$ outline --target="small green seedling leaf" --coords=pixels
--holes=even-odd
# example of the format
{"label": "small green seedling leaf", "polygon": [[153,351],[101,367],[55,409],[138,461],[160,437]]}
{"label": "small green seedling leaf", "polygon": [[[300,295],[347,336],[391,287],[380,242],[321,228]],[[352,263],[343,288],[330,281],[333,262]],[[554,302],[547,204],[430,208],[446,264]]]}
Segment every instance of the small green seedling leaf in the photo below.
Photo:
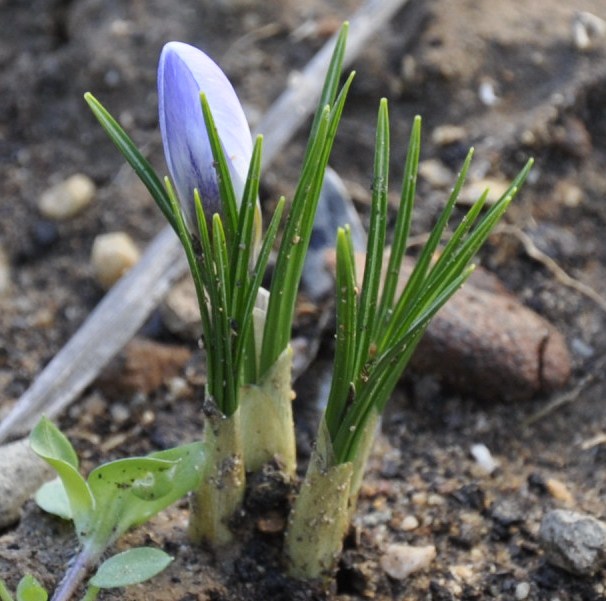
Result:
{"label": "small green seedling leaf", "polygon": [[123,587],[141,583],[153,577],[162,571],[174,560],[162,550],[146,547],[131,549],[111,557],[102,564],[90,581],[90,585],[99,588],[112,588]]}
{"label": "small green seedling leaf", "polygon": [[101,505],[106,503],[116,494],[131,493],[136,497],[145,500],[155,500],[164,496],[170,491],[172,479],[171,473],[177,462],[144,457],[142,458],[130,458],[113,461],[97,468],[90,473],[88,482],[97,503]]}
{"label": "small green seedling leaf", "polygon": [[30,444],[33,450],[39,455],[45,457],[49,457],[64,462],[77,469],[79,464],[77,455],[73,447],[65,435],[46,417],[42,417],[32,432],[30,438]]}
{"label": "small green seedling leaf", "polygon": [[48,593],[34,577],[28,574],[23,577],[18,584],[16,593],[17,601],[47,601],[48,597]]}
{"label": "small green seedling leaf", "polygon": [[42,485],[35,494],[35,500],[38,506],[45,511],[66,520],[72,520],[73,516],[69,500],[62,482],[59,477]]}
{"label": "small green seedling leaf", "polygon": [[6,586],[5,582],[1,579],[0,580],[0,601],[14,601],[14,600],[7,587]]}
{"label": "small green seedling leaf", "polygon": [[67,439],[49,419],[43,417],[34,428],[30,436],[30,443],[32,450],[54,468],[61,480],[70,505],[72,518],[75,523],[78,535],[81,540],[88,530],[89,520],[95,507],[95,501],[92,493],[87,483],[78,471],[78,460],[73,448]]}
{"label": "small green seedling leaf", "polygon": [[198,442],[151,454],[146,459],[165,463],[171,465],[171,469],[157,473],[158,479],[158,490],[165,485],[170,486],[165,495],[155,498],[145,498],[142,485],[127,492],[128,500],[119,519],[116,523],[119,530],[123,532],[132,526],[138,525],[146,521],[156,514],[199,486],[202,476],[202,467],[205,461],[206,453],[203,444]]}

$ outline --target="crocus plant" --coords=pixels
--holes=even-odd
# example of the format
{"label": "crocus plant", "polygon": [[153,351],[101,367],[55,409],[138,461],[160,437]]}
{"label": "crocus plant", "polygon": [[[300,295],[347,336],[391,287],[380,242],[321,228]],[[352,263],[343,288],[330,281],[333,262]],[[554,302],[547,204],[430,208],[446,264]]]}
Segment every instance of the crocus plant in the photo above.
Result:
{"label": "crocus plant", "polygon": [[[344,26],[338,38],[312,127],[296,190],[288,210],[268,291],[260,287],[285,208],[282,197],[263,236],[258,201],[262,139],[254,141],[233,88],[218,66],[198,49],[173,41],[162,50],[158,74],[160,126],[170,178],[160,179],[117,122],[90,93],[85,98],[101,124],[145,184],[183,244],[197,290],[208,373],[204,403],[205,427],[202,437],[205,455],[202,483],[194,498],[191,525],[192,538],[220,546],[232,541],[228,522],[243,498],[246,472],[258,470],[267,460],[277,460],[291,477],[296,469],[292,409],[290,340],[296,297],[324,175],[353,73],[339,86],[348,25]],[[351,518],[378,419],[429,321],[470,275],[472,259],[506,209],[531,167],[529,162],[501,199],[482,216],[486,193],[479,198],[437,254],[471,159],[470,151],[454,189],[405,287],[398,286],[411,222],[420,144],[420,118],[414,121],[404,172],[401,201],[386,271],[381,269],[386,256],[389,131],[387,101],[381,100],[378,117],[371,220],[363,277],[356,274],[352,241],[346,225],[336,233],[337,265],[337,340],[332,387],[309,468],[290,517],[285,547],[290,574],[306,579],[330,575]]]}

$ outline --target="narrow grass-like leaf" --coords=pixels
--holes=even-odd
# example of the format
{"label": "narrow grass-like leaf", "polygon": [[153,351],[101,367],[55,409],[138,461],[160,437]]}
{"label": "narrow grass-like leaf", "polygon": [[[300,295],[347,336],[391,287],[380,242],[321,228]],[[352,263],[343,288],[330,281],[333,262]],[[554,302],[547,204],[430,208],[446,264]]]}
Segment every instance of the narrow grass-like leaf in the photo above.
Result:
{"label": "narrow grass-like leaf", "polygon": [[165,217],[172,227],[176,229],[175,219],[167,193],[150,163],[142,155],[130,137],[99,101],[88,91],[84,97],[95,116],[112,141],[147,188]]}
{"label": "narrow grass-like leaf", "polygon": [[331,440],[336,436],[348,406],[348,402],[355,393],[356,326],[357,320],[357,291],[354,255],[349,226],[338,229],[336,245],[336,343],[334,358],[333,376],[325,414],[325,421]]}
{"label": "narrow grass-like leaf", "polygon": [[364,273],[357,317],[356,350],[355,371],[361,376],[365,364],[369,358],[370,347],[374,340],[378,306],[378,301],[386,233],[389,170],[389,123],[387,103],[386,99],[382,99],[380,103],[376,133],[371,212]]}
{"label": "narrow grass-like leaf", "polygon": [[388,266],[386,272],[379,312],[378,323],[380,328],[386,322],[392,310],[396,288],[401,274],[401,267],[408,240],[411,224],[416,191],[416,184],[420,151],[421,137],[421,118],[417,115],[414,120],[409,142],[405,165],[400,204],[397,214]]}
{"label": "narrow grass-like leaf", "polygon": [[[285,206],[285,198],[281,197],[278,202],[271,220],[265,234],[255,266],[241,313],[242,317],[242,323],[238,326],[244,331],[252,327],[252,313],[256,300],[259,289],[261,285],[281,221]],[[241,365],[242,358],[245,348],[245,341],[238,340],[236,350],[235,365]],[[248,383],[254,382],[250,379]]]}
{"label": "narrow grass-like leaf", "polygon": [[[201,268],[189,229],[185,223],[180,204],[177,198],[169,178],[165,177],[165,185],[175,219],[175,224],[174,228],[184,249],[195,287],[201,319],[203,338],[207,345],[212,344],[212,327],[205,292],[205,276],[207,272]],[[214,389],[214,373],[215,355],[212,349],[207,348],[206,364],[207,368],[207,384],[210,389]]]}
{"label": "narrow grass-like leaf", "polygon": [[219,304],[216,313],[219,319],[218,328],[215,332],[222,337],[225,350],[224,354],[220,356],[223,363],[225,398],[222,410],[226,416],[232,415],[238,407],[237,390],[237,375],[234,369],[232,352],[234,335],[232,325],[232,318],[229,300],[231,296],[228,252],[221,217],[217,213],[213,217],[213,237],[212,241],[214,258],[216,269],[216,287]]}
{"label": "narrow grass-like leaf", "polygon": [[350,461],[355,457],[358,443],[363,434],[366,420],[371,414],[374,408],[381,413],[402,372],[422,334],[433,317],[439,310],[460,287],[472,271],[471,267],[444,286],[440,294],[431,304],[418,314],[404,335],[385,352],[380,356],[372,367],[372,372],[369,376],[369,383],[360,391],[342,423],[337,436],[334,440],[333,445],[337,462]]}
{"label": "narrow grass-like leaf", "polygon": [[415,303],[415,298],[419,292],[419,288],[425,278],[434,254],[437,248],[461,190],[473,155],[473,148],[468,154],[450,196],[419,257],[411,275],[402,294],[396,303],[386,328],[378,344],[378,348],[380,352],[391,346],[396,338],[394,331],[400,329],[400,325],[410,310],[411,305]]}
{"label": "narrow grass-like leaf", "polygon": [[[225,333],[224,322],[225,316],[221,310],[221,294],[218,289],[218,284],[212,244],[207,222],[197,189],[194,194],[194,203],[197,219],[201,245],[200,258],[205,276],[205,290],[208,296],[210,320],[211,324],[208,338],[205,338],[206,356],[213,355],[213,371],[212,378],[207,383],[207,390],[219,409],[227,416],[225,404],[232,405],[226,398],[226,377],[224,360],[230,340],[224,337]],[[233,377],[230,373],[228,377]]]}
{"label": "narrow grass-like leaf", "polygon": [[307,162],[308,156],[312,151],[312,142],[315,137],[321,121],[323,111],[325,106],[332,106],[334,102],[339,88],[339,84],[341,77],[343,61],[345,54],[347,37],[349,29],[349,22],[344,22],[340,30],[326,75],[323,87],[311,127],[308,145],[303,163]]}
{"label": "narrow grass-like leaf", "polygon": [[262,137],[258,136],[254,146],[247,180],[245,186],[240,210],[236,243],[231,260],[231,287],[233,291],[231,309],[232,315],[239,321],[242,317],[242,310],[248,287],[249,273],[256,242],[255,223],[258,210],[258,196],[261,170],[262,148]]}
{"label": "narrow grass-like leaf", "polygon": [[304,164],[280,247],[272,281],[261,357],[260,372],[261,376],[273,365],[290,340],[291,328],[300,279],[312,229],[325,171],[345,102],[354,74],[352,73],[343,86],[332,108],[325,107],[315,135],[311,140],[312,148]]}
{"label": "narrow grass-like leaf", "polygon": [[205,94],[201,93],[200,98],[204,119],[215,164],[219,194],[223,211],[223,219],[226,237],[230,250],[235,245],[236,237],[238,219],[238,199],[236,199],[231,177],[227,161],[222,144],[220,140],[213,116]]}
{"label": "narrow grass-like leaf", "polygon": [[290,330],[298,286],[295,264],[297,257],[293,255],[294,247],[301,243],[302,220],[304,205],[308,198],[312,178],[317,176],[320,167],[319,162],[321,150],[325,143],[328,128],[330,109],[326,107],[318,128],[309,160],[305,163],[287,220],[275,266],[271,286],[260,366],[260,375],[264,374],[273,364],[290,340]]}

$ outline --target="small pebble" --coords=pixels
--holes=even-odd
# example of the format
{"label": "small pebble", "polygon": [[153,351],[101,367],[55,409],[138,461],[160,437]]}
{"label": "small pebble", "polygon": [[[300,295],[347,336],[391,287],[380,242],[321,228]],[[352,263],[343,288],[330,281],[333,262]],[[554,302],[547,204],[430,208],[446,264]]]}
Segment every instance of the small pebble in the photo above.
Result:
{"label": "small pebble", "polygon": [[185,378],[176,376],[178,377],[171,378],[167,383],[167,390],[169,399],[174,400],[184,398],[190,394],[191,390]]}
{"label": "small pebble", "polygon": [[576,208],[582,203],[584,196],[583,190],[578,186],[565,180],[561,180],[556,186],[554,190],[554,198],[560,203],[569,208]]}
{"label": "small pebble", "polygon": [[96,279],[103,288],[108,289],[128,271],[132,266],[136,264],[140,257],[139,251],[130,236],[123,232],[111,232],[113,233],[102,234],[97,236],[94,241],[91,254],[91,261]]}
{"label": "small pebble", "polygon": [[186,340],[194,341],[199,339],[201,335],[201,323],[200,312],[194,284],[191,278],[187,277],[176,284],[169,292],[166,296],[160,310],[164,324],[170,332]]}
{"label": "small pebble", "polygon": [[465,565],[459,564],[461,565],[454,565],[449,568],[450,573],[458,580],[466,583],[470,583],[474,580],[475,576],[474,572],[471,566]]}
{"label": "small pebble", "polygon": [[571,511],[558,509],[550,511],[543,517],[538,534],[539,542],[544,551],[548,562],[573,574],[582,576],[587,575],[592,575],[604,566],[606,558],[606,524],[590,515]]}
{"label": "small pebble", "polygon": [[419,521],[414,515],[410,515],[405,516],[400,523],[400,529],[403,531],[408,532],[416,529],[420,526]]}
{"label": "small pebble", "polygon": [[488,206],[498,201],[501,196],[506,192],[510,184],[506,180],[494,178],[486,178],[465,185],[461,191],[457,203],[464,206],[469,206],[476,202],[484,192],[488,188],[488,194],[486,202]]}
{"label": "small pebble", "polygon": [[386,551],[379,562],[383,570],[392,578],[398,580],[403,580],[413,573],[427,568],[436,557],[436,548],[432,545],[417,547],[404,544],[393,544],[388,546]]}
{"label": "small pebble", "polygon": [[444,146],[463,141],[468,137],[468,132],[464,127],[452,125],[443,125],[435,128],[432,133],[432,142],[438,146]]}
{"label": "small pebble", "polygon": [[499,103],[500,99],[497,95],[495,91],[495,85],[493,81],[489,78],[485,78],[480,82],[478,90],[478,95],[482,103],[487,106],[493,106]]}
{"label": "small pebble", "polygon": [[567,505],[574,505],[574,498],[569,490],[566,485],[562,482],[554,478],[550,478],[545,481],[545,486],[548,493],[555,499]]}
{"label": "small pebble", "polygon": [[267,534],[276,534],[284,531],[286,524],[284,517],[276,512],[272,512],[267,515],[258,519],[256,523],[257,529],[261,532]]}
{"label": "small pebble", "polygon": [[492,474],[499,466],[499,462],[493,457],[490,451],[485,445],[480,443],[481,444],[474,444],[470,449],[470,453],[482,471],[488,475]]}
{"label": "small pebble", "polygon": [[18,520],[25,502],[44,482],[53,478],[55,474],[51,467],[33,453],[26,438],[0,447],[0,529],[9,526]]}
{"label": "small pebble", "polygon": [[94,182],[87,176],[83,174],[76,174],[53,186],[42,193],[39,202],[39,211],[46,218],[59,221],[70,219],[81,212],[90,205],[94,197],[96,189]]}
{"label": "small pebble", "polygon": [[110,406],[110,412],[113,422],[120,424],[126,422],[130,417],[131,413],[127,405],[120,403],[115,403]]}
{"label": "small pebble", "polygon": [[523,601],[528,598],[530,591],[530,584],[527,582],[521,582],[517,584],[515,591],[515,599],[518,601]]}
{"label": "small pebble", "polygon": [[572,25],[572,34],[574,46],[581,51],[588,51],[594,46],[598,39],[606,37],[606,21],[603,19],[589,12],[579,11],[574,14]]}
{"label": "small pebble", "polygon": [[427,159],[419,163],[419,175],[430,184],[436,188],[446,188],[453,185],[454,177],[452,173],[440,160],[434,159]]}

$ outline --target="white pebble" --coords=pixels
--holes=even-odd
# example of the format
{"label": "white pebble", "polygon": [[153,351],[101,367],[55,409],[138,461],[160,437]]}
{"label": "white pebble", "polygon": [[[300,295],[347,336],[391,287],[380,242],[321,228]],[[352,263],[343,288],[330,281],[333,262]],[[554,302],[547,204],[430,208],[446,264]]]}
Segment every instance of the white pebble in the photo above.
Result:
{"label": "white pebble", "polygon": [[481,469],[488,475],[492,474],[499,466],[499,462],[493,457],[490,451],[485,445],[480,443],[481,444],[474,444],[470,449],[470,453]]}
{"label": "white pebble", "polygon": [[27,439],[22,439],[0,447],[0,528],[5,528],[18,520],[24,505],[27,500],[46,480],[50,480],[54,475],[52,468],[32,452]]}
{"label": "white pebble", "polygon": [[69,219],[81,212],[90,205],[94,197],[96,188],[94,182],[87,176],[83,174],[76,174],[53,186],[42,193],[39,202],[39,212],[46,218],[59,221]]}
{"label": "white pebble", "polygon": [[521,582],[516,586],[515,593],[515,599],[518,601],[523,601],[528,598],[530,591],[530,584],[527,582]]}
{"label": "white pebble", "polygon": [[499,103],[500,100],[495,91],[495,86],[493,81],[489,79],[483,79],[480,83],[478,90],[478,95],[482,103],[487,106],[493,106]]}
{"label": "white pebble", "polygon": [[393,544],[388,546],[385,554],[381,557],[380,564],[383,570],[392,578],[398,580],[403,580],[413,573],[424,569],[429,566],[436,556],[436,548],[432,545],[417,547],[404,544]]}
{"label": "white pebble", "polygon": [[139,251],[130,236],[123,232],[114,232],[100,235],[95,238],[91,254],[91,261],[95,276],[100,285],[106,289],[110,288],[113,284],[125,274],[139,259],[140,255]]}
{"label": "white pebble", "polygon": [[403,518],[400,524],[400,529],[407,532],[414,530],[419,527],[419,520],[413,515],[409,514]]}
{"label": "white pebble", "polygon": [[581,51],[585,51],[591,49],[598,38],[606,36],[606,21],[603,19],[589,12],[580,11],[575,13],[572,24],[572,30],[573,42],[576,48]]}

